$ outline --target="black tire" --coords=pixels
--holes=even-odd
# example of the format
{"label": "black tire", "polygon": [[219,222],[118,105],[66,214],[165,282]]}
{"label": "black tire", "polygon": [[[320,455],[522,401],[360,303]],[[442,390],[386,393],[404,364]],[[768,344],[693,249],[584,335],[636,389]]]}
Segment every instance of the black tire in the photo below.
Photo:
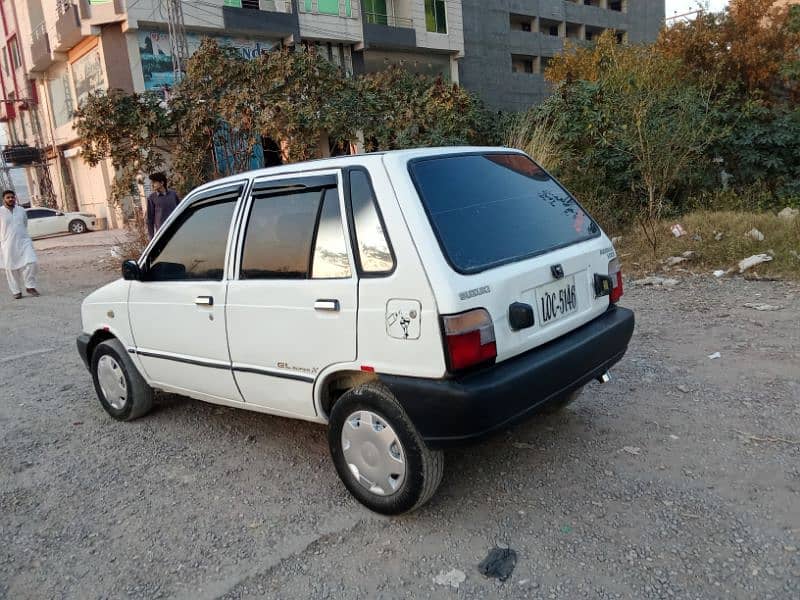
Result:
{"label": "black tire", "polygon": [[[129,421],[145,415],[151,410],[153,401],[153,390],[144,380],[131,360],[123,345],[116,338],[99,343],[92,354],[91,363],[91,371],[95,389],[98,397],[104,409],[115,419],[122,421]],[[101,359],[105,356],[110,357],[120,370],[119,376],[124,378],[124,403],[118,407],[114,407],[106,396],[99,380],[98,369]]]}
{"label": "black tire", "polygon": [[[444,464],[443,452],[430,450],[422,439],[408,416],[390,392],[383,386],[377,383],[366,383],[345,393],[334,405],[329,423],[328,438],[331,455],[338,474],[348,491],[360,502],[369,509],[382,514],[394,515],[412,511],[426,503],[435,493],[442,479]],[[349,416],[360,410],[367,410],[377,415],[393,429],[402,447],[406,471],[404,480],[398,489],[390,495],[384,496],[373,493],[360,483],[350,470],[345,460],[342,444],[342,430]]]}
{"label": "black tire", "polygon": [[71,233],[76,234],[81,234],[87,231],[88,228],[84,222],[78,219],[75,219],[69,223],[68,228]]}
{"label": "black tire", "polygon": [[542,412],[548,414],[552,414],[560,412],[579,398],[582,393],[584,387],[581,387],[555,400],[550,402],[543,407]]}

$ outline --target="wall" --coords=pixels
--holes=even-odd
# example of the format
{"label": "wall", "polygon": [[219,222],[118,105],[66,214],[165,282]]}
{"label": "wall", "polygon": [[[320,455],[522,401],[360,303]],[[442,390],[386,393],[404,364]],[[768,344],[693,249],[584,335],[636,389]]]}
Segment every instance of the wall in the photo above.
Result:
{"label": "wall", "polygon": [[[584,30],[579,25],[627,31],[629,42],[654,41],[663,23],[664,13],[664,0],[628,0],[628,13],[623,13],[563,0],[499,0],[489,3],[479,0],[462,0],[465,47],[465,57],[459,61],[460,82],[463,86],[479,95],[493,108],[507,110],[524,110],[544,100],[550,91],[541,73],[513,73],[511,54],[534,57],[552,57],[563,49],[565,22],[572,24],[571,30]],[[545,32],[510,31],[510,13],[533,16],[559,23],[561,37],[550,36]]]}

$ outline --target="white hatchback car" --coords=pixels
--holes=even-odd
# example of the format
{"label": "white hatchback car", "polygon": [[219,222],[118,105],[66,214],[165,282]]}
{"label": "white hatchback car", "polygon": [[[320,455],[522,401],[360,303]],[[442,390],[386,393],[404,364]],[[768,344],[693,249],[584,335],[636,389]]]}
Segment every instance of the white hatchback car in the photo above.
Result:
{"label": "white hatchback car", "polygon": [[92,293],[82,304],[83,333],[78,338],[78,350],[91,373],[101,404],[113,418],[129,421],[150,411],[154,389],[178,393],[203,401],[326,424],[333,463],[348,490],[367,507],[389,515],[412,510],[430,499],[442,480],[443,448],[480,439],[542,409],[562,407],[591,379],[607,380],[607,370],[624,355],[633,331],[634,313],[616,305],[622,294],[622,275],[610,240],[568,192],[525,154],[507,148],[445,148],[412,150],[341,157],[250,172],[206,184],[187,195],[137,261],[123,264],[123,278]]}
{"label": "white hatchback car", "polygon": [[79,234],[96,229],[96,216],[92,214],[76,212],[69,212],[65,213],[54,209],[35,207],[26,209],[28,220],[28,232],[32,238],[64,233]]}

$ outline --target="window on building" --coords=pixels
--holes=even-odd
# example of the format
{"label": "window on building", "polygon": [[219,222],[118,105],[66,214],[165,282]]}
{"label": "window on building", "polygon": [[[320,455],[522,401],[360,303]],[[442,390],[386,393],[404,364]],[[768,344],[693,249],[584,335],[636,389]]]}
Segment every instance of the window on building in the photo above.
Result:
{"label": "window on building", "polygon": [[552,61],[552,57],[546,57],[544,56],[540,58],[540,68],[542,73],[545,73],[546,69],[549,68],[550,65]]}
{"label": "window on building", "polygon": [[364,2],[365,18],[367,23],[384,25],[388,25],[388,17],[386,0],[365,0]]}
{"label": "window on building", "polygon": [[610,0],[608,4],[609,9],[615,11],[621,12],[625,12],[625,3],[621,0]]}
{"label": "window on building", "polygon": [[513,14],[510,14],[510,29],[513,31],[520,31],[531,32],[535,30],[535,17],[527,15]]}
{"label": "window on building", "polygon": [[540,23],[539,30],[543,33],[551,36],[558,37],[560,34],[560,22],[551,20],[544,19],[540,19]]}
{"label": "window on building", "polygon": [[6,76],[10,75],[8,59],[7,50],[4,46],[0,52],[2,55],[2,64],[3,70]]}
{"label": "window on building", "polygon": [[615,35],[616,41],[619,45],[620,44],[626,43],[627,39],[627,33],[625,32],[617,32]]}
{"label": "window on building", "polygon": [[9,42],[9,48],[11,53],[13,68],[17,69],[21,67],[21,59],[19,47],[17,39],[15,35]]}
{"label": "window on building", "polygon": [[425,0],[426,27],[428,32],[447,33],[446,12],[446,4],[445,0]]}
{"label": "window on building", "polygon": [[512,72],[517,73],[524,73],[531,74],[535,72],[535,59],[533,56],[519,55],[512,54]]}
{"label": "window on building", "polygon": [[[318,0],[317,5],[317,12],[321,14],[336,15],[340,15],[340,4],[341,0]],[[344,15],[348,17],[352,16],[352,0],[344,0]],[[313,12],[313,5],[312,0],[304,0],[303,7],[305,12]]]}

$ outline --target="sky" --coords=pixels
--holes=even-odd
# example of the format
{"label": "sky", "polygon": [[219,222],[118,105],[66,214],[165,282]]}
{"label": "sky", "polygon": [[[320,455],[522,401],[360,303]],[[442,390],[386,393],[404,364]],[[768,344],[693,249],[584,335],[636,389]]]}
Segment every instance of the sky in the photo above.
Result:
{"label": "sky", "polygon": [[728,4],[728,0],[666,0],[666,17],[668,18],[674,15],[680,14],[696,10],[701,7],[705,8],[705,5],[708,4],[708,9],[713,12],[717,12],[723,9]]}

